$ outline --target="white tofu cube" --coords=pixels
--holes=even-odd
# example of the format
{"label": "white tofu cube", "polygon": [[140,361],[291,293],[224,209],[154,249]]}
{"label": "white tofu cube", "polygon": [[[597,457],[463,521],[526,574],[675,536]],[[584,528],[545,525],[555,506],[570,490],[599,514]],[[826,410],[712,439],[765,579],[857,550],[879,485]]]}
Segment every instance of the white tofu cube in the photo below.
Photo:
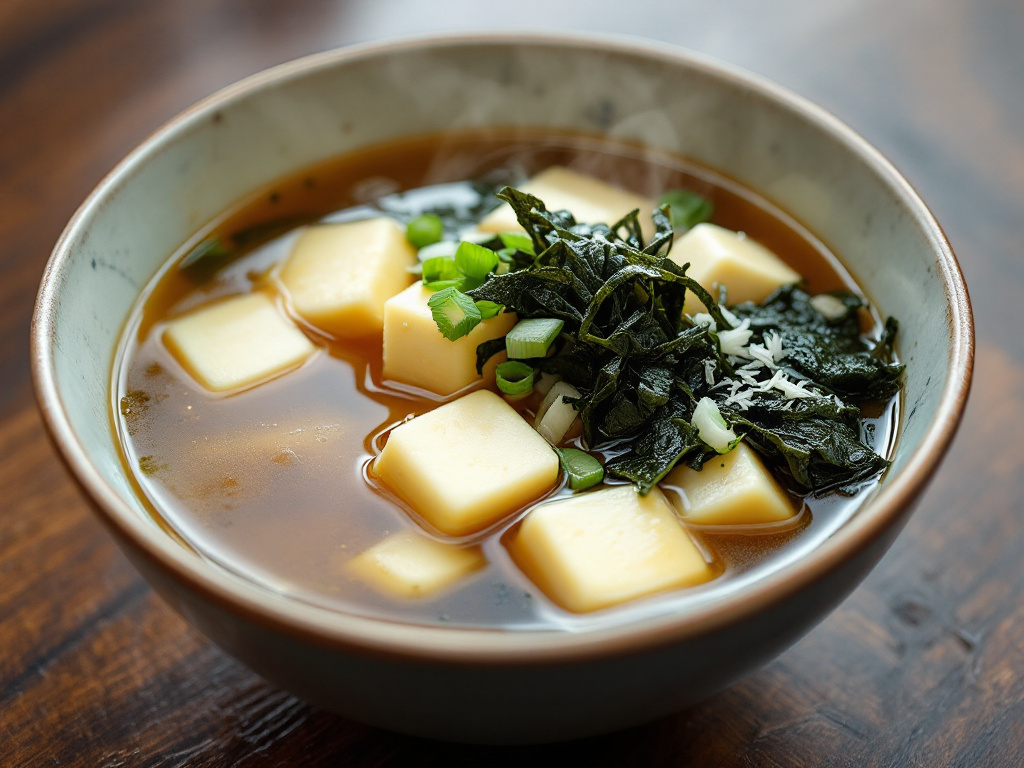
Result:
{"label": "white tofu cube", "polygon": [[387,538],[347,562],[348,571],[378,592],[396,597],[415,598],[430,596],[454,584],[487,564],[479,547],[460,547],[443,543],[412,531],[402,531]]}
{"label": "white tofu cube", "polygon": [[384,484],[438,531],[451,536],[460,536],[480,531],[538,498],[555,486],[559,475],[559,459],[547,442],[503,399],[488,390],[479,390],[408,421],[392,430],[381,454],[374,464],[374,470]]}
{"label": "white tofu cube", "polygon": [[[476,348],[481,342],[505,336],[516,324],[517,316],[513,313],[502,313],[480,323],[467,335],[454,341],[447,339],[438,329],[427,304],[433,293],[418,282],[387,301],[384,311],[383,358],[383,375],[385,379],[419,387],[443,396],[452,394],[481,379],[476,370]],[[492,357],[484,369],[483,377],[484,381],[493,381],[495,366],[505,359],[504,352]]]}
{"label": "white tofu cube", "polygon": [[[645,238],[649,240],[654,232],[651,213],[657,206],[656,201],[638,194],[620,189],[598,179],[556,165],[539,173],[523,184],[520,189],[541,199],[549,211],[568,209],[579,222],[590,224],[603,223],[611,226],[634,209],[640,209],[640,222]],[[506,202],[488,215],[477,225],[480,230],[493,233],[521,231],[514,212]]]}
{"label": "white tofu cube", "polygon": [[689,536],[660,491],[655,488],[646,496],[640,496],[632,485],[619,485],[543,504],[533,509],[525,519],[510,548],[517,564],[551,599],[570,611],[587,612],[605,608],[666,590],[693,586],[711,580],[716,574]]}
{"label": "white tofu cube", "polygon": [[[769,249],[742,234],[708,223],[700,223],[674,242],[668,258],[680,265],[690,263],[687,275],[699,283],[717,299],[719,285],[727,288],[727,300],[730,305],[748,301],[761,302],[776,289],[784,285],[799,282],[802,277]],[[692,315],[706,310],[703,304],[691,293],[687,295],[684,311]]]}
{"label": "white tofu cube", "polygon": [[296,241],[280,272],[279,278],[296,313],[315,327],[334,337],[347,338],[379,333],[383,325],[384,302],[408,286],[413,279],[405,268],[416,263],[416,251],[406,240],[403,228],[387,217],[346,223],[313,225],[305,229]]}
{"label": "white tofu cube", "polygon": [[670,498],[678,497],[677,507],[685,522],[697,525],[754,525],[780,522],[792,518],[796,511],[788,496],[765,467],[755,451],[744,443],[740,443],[732,451],[707,461],[700,472],[684,466],[673,469],[661,483]]}
{"label": "white tofu cube", "polygon": [[317,349],[314,345],[278,308],[274,300],[263,292],[228,298],[169,322],[162,336],[164,343],[182,366],[206,389],[217,392],[235,390],[258,383],[297,366]]}

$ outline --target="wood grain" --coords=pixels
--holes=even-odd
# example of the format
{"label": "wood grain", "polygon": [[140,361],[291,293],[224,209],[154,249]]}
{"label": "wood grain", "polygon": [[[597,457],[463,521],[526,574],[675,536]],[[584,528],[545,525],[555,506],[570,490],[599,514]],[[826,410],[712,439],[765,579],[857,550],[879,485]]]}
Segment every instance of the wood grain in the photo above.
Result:
{"label": "wood grain", "polygon": [[625,19],[601,3],[568,2],[548,11],[553,20],[592,30],[623,31],[692,46],[768,75],[825,104],[884,149],[932,204],[959,254],[976,303],[979,334],[976,383],[966,419],[949,456],[904,534],[868,580],[823,624],[778,660],[700,705],[645,727],[573,744],[501,750],[444,745],[388,734],[317,711],[264,682],[202,638],[161,602],[116,550],[54,455],[33,402],[28,364],[28,329],[35,289],[49,251],[76,206],[120,157],[181,108],[239,77],[302,54],[362,39],[427,29],[529,25],[497,4],[394,2],[204,2],[200,0],[0,0],[0,611],[0,766],[533,766],[1024,766],[1024,447],[1013,438],[1024,421],[1024,349],[1019,298],[1024,287],[1020,240],[1024,198],[1024,10],[1017,0],[951,0],[814,4],[791,0],[773,4],[649,2]]}

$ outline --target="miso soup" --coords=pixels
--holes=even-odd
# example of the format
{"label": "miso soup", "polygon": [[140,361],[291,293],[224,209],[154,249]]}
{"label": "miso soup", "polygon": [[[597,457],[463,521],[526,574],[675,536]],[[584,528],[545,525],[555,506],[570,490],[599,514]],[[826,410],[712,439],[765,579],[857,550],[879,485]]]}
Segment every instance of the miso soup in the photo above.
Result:
{"label": "miso soup", "polygon": [[[280,290],[280,270],[307,225],[391,217],[402,227],[424,210],[439,211],[446,227],[479,220],[499,203],[492,193],[506,183],[514,186],[551,167],[565,167],[652,200],[667,190],[687,189],[713,203],[712,222],[767,247],[800,275],[808,295],[838,290],[860,293],[835,253],[758,193],[684,159],[598,138],[550,133],[494,131],[426,136],[369,148],[284,179],[226,212],[171,257],[140,298],[126,329],[113,374],[113,422],[139,495],[156,522],[200,557],[277,593],[325,608],[402,622],[526,630],[583,630],[717,600],[785,566],[827,538],[855,512],[873,484],[859,483],[841,493],[814,494],[786,491],[794,514],[786,521],[761,525],[715,526],[679,522],[710,570],[710,579],[695,586],[665,590],[587,613],[567,610],[524,572],[513,545],[524,518],[534,506],[574,496],[563,470],[552,487],[478,531],[447,536],[425,519],[403,495],[383,482],[373,467],[394,428],[478,387],[495,389],[493,378],[448,397],[384,378],[380,331],[343,338],[303,319]],[[268,296],[314,350],[251,384],[219,391],[203,385],[166,340],[170,324],[226,297],[253,294]],[[361,554],[402,531],[419,540],[441,542],[469,556],[458,561],[452,581],[428,594],[407,596],[382,590],[351,564]],[[875,452],[886,456],[894,440],[898,396],[865,407],[859,433]],[[878,313],[862,309],[858,314],[865,337],[878,338],[885,332]],[[536,393],[510,403],[531,426],[542,397]],[[605,460],[622,449],[613,444],[589,452]],[[587,448],[578,428],[561,445]],[[421,280],[415,265],[399,279],[404,286]],[[629,482],[606,474],[602,487]],[[678,509],[671,489],[664,496]]]}

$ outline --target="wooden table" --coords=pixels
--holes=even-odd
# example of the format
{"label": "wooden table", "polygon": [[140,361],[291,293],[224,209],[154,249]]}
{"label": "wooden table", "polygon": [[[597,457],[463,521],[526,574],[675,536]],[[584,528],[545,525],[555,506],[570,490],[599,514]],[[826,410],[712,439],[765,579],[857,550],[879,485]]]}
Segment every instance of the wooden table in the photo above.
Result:
{"label": "wooden table", "polygon": [[[0,0],[0,616],[0,766],[305,766],[378,765],[1024,766],[1024,449],[1017,438],[1024,423],[1024,338],[1019,307],[1024,278],[1024,9],[1019,0],[866,0],[850,2],[652,0],[624,5],[607,2],[495,3],[374,0],[275,2],[268,0]],[[108,169],[153,129],[198,98],[242,76],[300,55],[362,40],[429,30],[537,25],[630,33],[688,46],[762,73],[825,105],[882,149],[918,188],[943,223],[972,288],[978,328],[978,360],[972,401],[955,445],[912,521],[881,565],[832,616],[778,660],[699,706],[644,727],[573,745],[495,750],[435,744],[375,730],[314,709],[267,684],[207,642],[162,603],[116,550],[58,461],[35,411],[28,364],[28,330],[35,289],[49,251],[75,208]]]}

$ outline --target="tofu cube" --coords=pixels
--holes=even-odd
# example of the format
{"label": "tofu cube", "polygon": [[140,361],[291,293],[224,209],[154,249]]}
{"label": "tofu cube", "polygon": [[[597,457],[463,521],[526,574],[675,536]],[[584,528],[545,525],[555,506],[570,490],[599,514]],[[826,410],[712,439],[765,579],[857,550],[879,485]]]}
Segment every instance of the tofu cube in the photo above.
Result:
{"label": "tofu cube", "polygon": [[347,562],[348,571],[379,593],[402,598],[419,598],[432,595],[454,584],[485,565],[486,561],[478,546],[465,548],[443,543],[412,531],[402,531],[387,538]]}
{"label": "tofu cube", "polygon": [[[802,277],[769,249],[742,234],[708,223],[700,223],[674,242],[668,258],[679,265],[690,264],[687,274],[717,297],[718,287],[724,285],[727,290],[727,300],[730,305],[748,301],[760,303],[778,287],[800,281]],[[692,315],[706,310],[703,304],[691,293],[687,295],[684,311]]]}
{"label": "tofu cube", "polygon": [[438,531],[451,536],[460,536],[480,531],[538,498],[554,486],[559,476],[559,459],[547,442],[503,399],[488,390],[478,390],[406,422],[392,430],[381,454],[375,462],[374,470],[384,484]]}
{"label": "tofu cube", "polygon": [[[385,379],[420,387],[442,396],[450,395],[481,379],[476,370],[476,348],[481,342],[505,336],[516,325],[517,317],[514,313],[501,313],[480,323],[468,335],[453,341],[448,339],[438,330],[427,303],[433,292],[417,283],[388,300],[384,309],[383,358],[383,375]],[[495,366],[505,359],[503,353],[491,358],[484,370],[483,380],[493,381]]]}
{"label": "tofu cube", "polygon": [[797,513],[788,496],[766,468],[754,450],[741,442],[732,451],[707,461],[700,472],[684,466],[676,467],[662,482],[662,487],[679,499],[678,508],[685,522],[697,525],[756,525],[780,522],[791,518]]}
{"label": "tofu cube", "polygon": [[317,349],[314,345],[278,308],[274,300],[263,292],[228,298],[169,322],[162,336],[164,344],[194,379],[206,389],[216,392],[235,390],[258,383],[297,366]]}
{"label": "tofu cube", "polygon": [[[633,210],[639,208],[641,228],[647,240],[655,233],[650,213],[657,207],[656,201],[638,194],[620,189],[598,179],[555,165],[539,173],[523,184],[520,189],[541,199],[549,211],[568,209],[579,222],[591,224],[602,223],[610,226]],[[496,233],[521,231],[514,212],[506,202],[486,216],[477,227],[482,231]]]}
{"label": "tofu cube", "polygon": [[570,611],[585,612],[602,609],[665,590],[693,586],[711,580],[716,574],[685,530],[662,493],[656,487],[646,496],[640,496],[632,485],[619,485],[543,504],[533,509],[524,520],[510,547],[513,557],[521,569],[554,601]]}
{"label": "tofu cube", "polygon": [[379,333],[383,325],[384,302],[408,286],[413,278],[405,268],[416,263],[416,251],[406,240],[403,228],[387,217],[346,223],[313,225],[305,229],[296,241],[280,272],[279,278],[296,313],[315,327],[334,337],[349,338]]}

